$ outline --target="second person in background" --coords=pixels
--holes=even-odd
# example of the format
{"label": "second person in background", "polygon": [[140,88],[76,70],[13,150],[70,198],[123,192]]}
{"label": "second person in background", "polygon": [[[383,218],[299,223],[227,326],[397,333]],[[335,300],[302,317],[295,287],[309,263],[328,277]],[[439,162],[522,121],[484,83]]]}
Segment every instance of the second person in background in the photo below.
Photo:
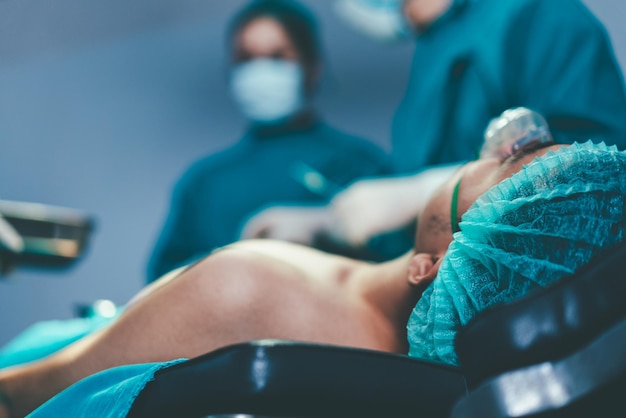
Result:
{"label": "second person in background", "polygon": [[232,147],[198,161],[186,171],[175,187],[168,217],[149,262],[148,281],[152,281],[168,271],[203,257],[215,249],[237,240],[241,226],[252,213],[272,204],[283,203],[314,205],[325,204],[338,189],[358,178],[386,173],[387,155],[370,141],[342,133],[322,122],[311,102],[321,75],[323,64],[315,19],[309,11],[295,1],[279,0],[257,0],[251,2],[236,14],[230,24],[228,39],[231,52],[230,87],[234,99],[249,122],[247,131],[242,139]]}

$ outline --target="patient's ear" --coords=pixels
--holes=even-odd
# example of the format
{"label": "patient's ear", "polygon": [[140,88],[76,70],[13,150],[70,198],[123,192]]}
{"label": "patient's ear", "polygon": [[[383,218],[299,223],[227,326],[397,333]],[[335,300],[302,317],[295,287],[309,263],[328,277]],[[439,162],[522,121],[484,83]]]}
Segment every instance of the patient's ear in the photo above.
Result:
{"label": "patient's ear", "polygon": [[408,271],[408,281],[413,286],[424,288],[428,286],[436,277],[443,258],[441,257],[435,257],[431,254],[424,253],[420,253],[413,256],[410,263]]}

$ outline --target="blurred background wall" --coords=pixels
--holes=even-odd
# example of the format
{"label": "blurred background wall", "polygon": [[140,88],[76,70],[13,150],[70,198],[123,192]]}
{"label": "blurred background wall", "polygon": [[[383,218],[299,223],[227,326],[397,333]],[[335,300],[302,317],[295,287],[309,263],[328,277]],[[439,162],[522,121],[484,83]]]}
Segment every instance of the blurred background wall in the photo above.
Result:
{"label": "blurred background wall", "polygon": [[[244,122],[228,95],[226,77],[225,28],[229,18],[246,0],[56,0],[0,0],[0,199],[31,201],[76,208],[93,214],[97,225],[85,257],[69,270],[55,272],[19,269],[0,282],[0,346],[29,325],[39,320],[72,318],[75,305],[106,298],[123,305],[144,284],[147,258],[165,217],[172,186],[191,161],[234,143],[242,134]],[[404,90],[412,54],[411,44],[382,46],[356,33],[334,15],[332,0],[301,0],[318,14],[328,63],[318,102],[324,117],[338,128],[367,138],[384,147],[388,146],[391,118]],[[622,70],[626,69],[626,28],[620,23],[626,14],[626,3],[622,0],[584,0],[609,30]]]}

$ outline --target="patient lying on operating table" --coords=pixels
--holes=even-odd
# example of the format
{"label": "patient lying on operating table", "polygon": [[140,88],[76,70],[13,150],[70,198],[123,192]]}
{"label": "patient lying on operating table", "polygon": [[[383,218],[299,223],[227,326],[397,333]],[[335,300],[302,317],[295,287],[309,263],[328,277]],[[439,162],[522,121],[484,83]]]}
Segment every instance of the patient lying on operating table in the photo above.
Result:
{"label": "patient lying on operating table", "polygon": [[0,416],[23,416],[59,392],[88,375],[120,365],[194,357],[228,344],[267,338],[307,341],[411,354],[436,361],[455,363],[453,341],[456,330],[481,310],[519,297],[535,288],[544,287],[579,268],[600,251],[621,241],[626,223],[624,203],[626,192],[626,152],[590,143],[568,146],[531,143],[505,158],[486,158],[465,165],[434,195],[422,213],[416,234],[414,250],[395,260],[379,264],[361,262],[286,243],[267,241],[248,241],[229,246],[194,265],[153,284],[134,300],[114,323],[47,358],[0,372]]}

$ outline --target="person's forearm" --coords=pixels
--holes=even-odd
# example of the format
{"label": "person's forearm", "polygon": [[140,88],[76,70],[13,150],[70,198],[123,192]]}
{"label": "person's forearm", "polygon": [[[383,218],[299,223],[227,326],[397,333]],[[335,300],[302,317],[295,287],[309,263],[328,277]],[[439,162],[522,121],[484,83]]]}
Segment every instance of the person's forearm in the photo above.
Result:
{"label": "person's forearm", "polygon": [[406,225],[419,216],[432,193],[436,190],[459,168],[461,164],[449,164],[451,165],[434,166],[418,173],[370,179],[357,182],[336,196],[331,203],[332,222],[326,233],[338,242],[344,242],[354,246],[364,245],[372,237]]}
{"label": "person's forearm", "polygon": [[418,215],[422,212],[426,203],[434,192],[455,172],[465,163],[457,163],[431,167],[417,174],[407,177],[407,186],[413,191],[410,195],[415,197],[413,207],[414,212]]}
{"label": "person's forearm", "polygon": [[41,360],[0,371],[0,389],[10,399],[14,416],[25,416],[57,393],[87,376],[105,369],[125,364],[163,361],[184,357],[190,357],[201,354],[223,343],[218,334],[207,328],[218,322],[215,318],[220,304],[205,277],[200,277],[191,269],[184,275],[167,277],[162,283],[157,283],[131,303],[117,320],[107,327],[83,338],[54,354]]}

